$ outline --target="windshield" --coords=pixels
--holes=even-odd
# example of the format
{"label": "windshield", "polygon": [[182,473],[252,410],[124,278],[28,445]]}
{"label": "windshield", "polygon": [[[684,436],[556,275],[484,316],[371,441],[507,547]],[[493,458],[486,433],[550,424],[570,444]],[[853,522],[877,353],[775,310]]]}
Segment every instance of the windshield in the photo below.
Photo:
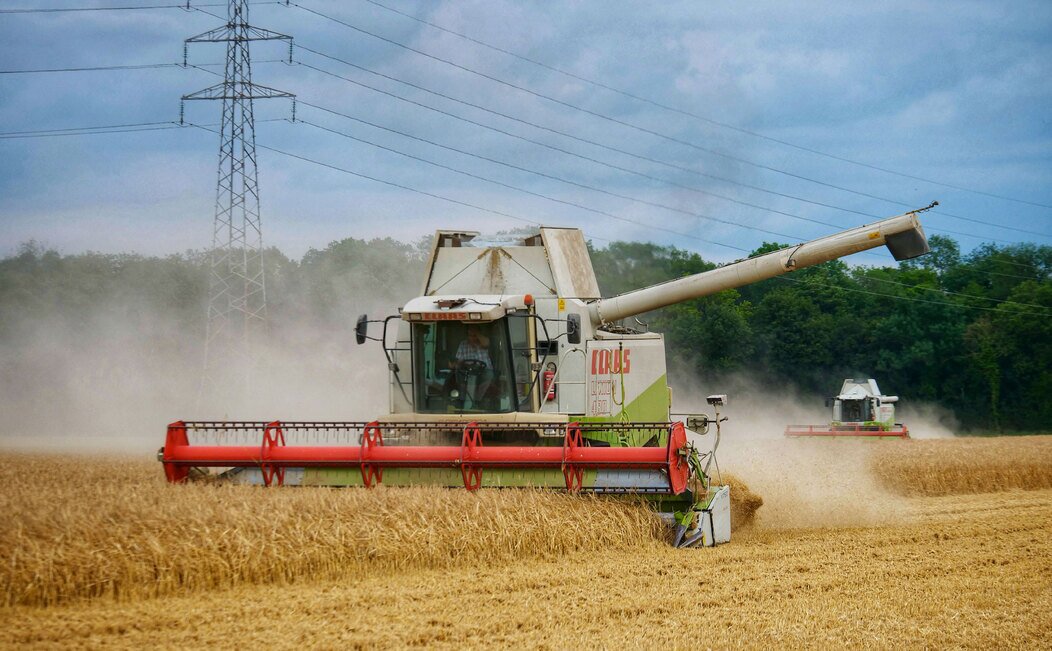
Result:
{"label": "windshield", "polygon": [[490,413],[515,411],[517,407],[515,380],[511,368],[511,355],[506,319],[488,323],[441,322],[413,324],[412,339],[416,411],[427,413]]}
{"label": "windshield", "polygon": [[870,403],[868,399],[844,399],[842,402],[842,421],[847,422],[863,422],[872,420],[872,416],[870,408]]}

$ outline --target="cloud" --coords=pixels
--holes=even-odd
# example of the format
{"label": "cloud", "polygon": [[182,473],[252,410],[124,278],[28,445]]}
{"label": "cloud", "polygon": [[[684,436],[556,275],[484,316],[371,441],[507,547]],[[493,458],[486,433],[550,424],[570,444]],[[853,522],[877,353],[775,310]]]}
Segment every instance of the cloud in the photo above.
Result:
{"label": "cloud", "polygon": [[[1052,10],[1042,2],[999,7],[983,3],[959,3],[950,14],[940,3],[898,3],[868,7],[829,2],[801,8],[768,1],[743,7],[672,1],[659,10],[633,5],[501,2],[400,3],[405,12],[634,94],[815,149],[995,192],[1052,203],[1048,68],[1052,67]],[[293,7],[253,6],[252,22],[293,36],[304,45],[503,114],[603,144],[591,145],[299,51],[301,61],[456,115],[622,167],[808,218],[850,226],[871,218],[816,203],[882,216],[898,213],[903,206],[831,188],[840,186],[910,204],[950,196],[956,212],[982,219],[993,213],[1019,225],[1048,217],[1046,210],[988,201],[808,154],[659,108],[502,54],[365,3],[319,2],[310,7],[368,30],[556,99],[545,100],[391,45]],[[30,140],[0,140],[0,250],[12,250],[21,238],[53,239],[71,250],[125,246],[142,250],[194,240],[207,247],[211,229],[191,226],[211,213],[215,179],[216,137],[186,131]],[[812,224],[661,184],[532,144],[297,66],[257,63],[256,81],[294,92],[302,99],[401,131],[612,192],[777,230],[820,236]],[[392,235],[450,225],[488,224],[498,217],[385,185],[259,149],[266,240],[293,253],[343,236]],[[402,185],[548,223],[583,224],[606,235],[673,241],[721,260],[729,252],[652,228],[639,227],[450,172],[304,125],[262,122],[288,116],[287,102],[256,102],[259,143]],[[0,76],[0,131],[176,119],[180,95],[214,83],[213,76],[189,68],[130,72]],[[214,26],[216,19],[196,12],[143,11],[6,19],[0,26],[0,56],[10,68],[176,61],[184,38]],[[300,105],[300,117],[390,147],[528,190],[750,249],[771,235],[687,219],[441,149]],[[193,122],[216,122],[220,106],[204,102],[186,108]],[[281,45],[252,44],[259,62],[286,55]],[[220,60],[221,47],[194,46],[192,62]],[[1014,236],[991,227],[957,225],[982,235]],[[637,125],[636,129],[598,118],[587,110]],[[718,150],[760,166],[705,152]],[[177,221],[168,238],[154,238]],[[980,240],[961,240],[966,249]]]}

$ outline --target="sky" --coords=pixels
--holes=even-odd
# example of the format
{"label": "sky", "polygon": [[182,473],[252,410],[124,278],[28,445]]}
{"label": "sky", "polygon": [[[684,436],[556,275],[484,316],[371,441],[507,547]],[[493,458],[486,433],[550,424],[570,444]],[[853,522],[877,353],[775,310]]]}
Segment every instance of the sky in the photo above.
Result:
{"label": "sky", "polygon": [[[966,252],[985,242],[1052,244],[1052,2],[666,2],[662,3],[357,0],[253,4],[250,23],[294,37],[293,66],[282,43],[252,43],[253,82],[296,94],[296,122],[285,98],[255,102],[264,241],[295,257],[343,238],[391,237],[412,242],[440,227],[495,232],[536,224],[579,227],[599,245],[617,239],[673,244],[715,261],[736,260],[766,241],[790,244],[940,202],[922,218],[927,233],[952,236]],[[191,9],[11,13],[11,9],[165,5],[174,0],[3,0],[0,4],[0,256],[11,255],[30,239],[65,253],[93,251],[162,255],[210,246],[219,137],[208,130],[178,125],[181,96],[215,84],[224,45],[193,44],[187,67],[44,73],[25,70],[182,62],[184,39],[225,23],[225,3],[201,0]],[[24,138],[20,132],[156,122],[156,131]],[[187,102],[187,124],[214,125],[221,119],[219,102]],[[882,264],[888,254],[861,255],[858,262]]]}

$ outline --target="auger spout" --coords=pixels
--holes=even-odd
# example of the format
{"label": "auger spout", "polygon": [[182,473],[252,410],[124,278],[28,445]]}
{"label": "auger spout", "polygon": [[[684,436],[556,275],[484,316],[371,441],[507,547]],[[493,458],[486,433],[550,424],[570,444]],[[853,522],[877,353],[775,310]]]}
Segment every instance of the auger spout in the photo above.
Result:
{"label": "auger spout", "polygon": [[746,285],[859,252],[886,245],[896,260],[910,259],[926,253],[930,250],[917,214],[925,208],[762,255],[732,263],[712,270],[592,302],[589,307],[592,322],[597,325],[609,323],[681,302]]}

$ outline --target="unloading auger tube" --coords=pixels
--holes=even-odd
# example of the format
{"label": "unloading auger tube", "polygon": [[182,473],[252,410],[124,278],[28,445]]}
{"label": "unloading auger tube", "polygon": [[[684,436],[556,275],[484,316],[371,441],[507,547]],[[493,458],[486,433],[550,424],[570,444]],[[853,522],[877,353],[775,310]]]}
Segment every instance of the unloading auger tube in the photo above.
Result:
{"label": "unloading auger tube", "polygon": [[730,264],[705,272],[626,293],[615,297],[600,299],[590,304],[590,316],[594,324],[606,324],[684,301],[739,287],[870,249],[886,245],[896,260],[910,259],[926,253],[930,250],[917,214],[936,206],[936,201],[928,207],[783,249]]}

